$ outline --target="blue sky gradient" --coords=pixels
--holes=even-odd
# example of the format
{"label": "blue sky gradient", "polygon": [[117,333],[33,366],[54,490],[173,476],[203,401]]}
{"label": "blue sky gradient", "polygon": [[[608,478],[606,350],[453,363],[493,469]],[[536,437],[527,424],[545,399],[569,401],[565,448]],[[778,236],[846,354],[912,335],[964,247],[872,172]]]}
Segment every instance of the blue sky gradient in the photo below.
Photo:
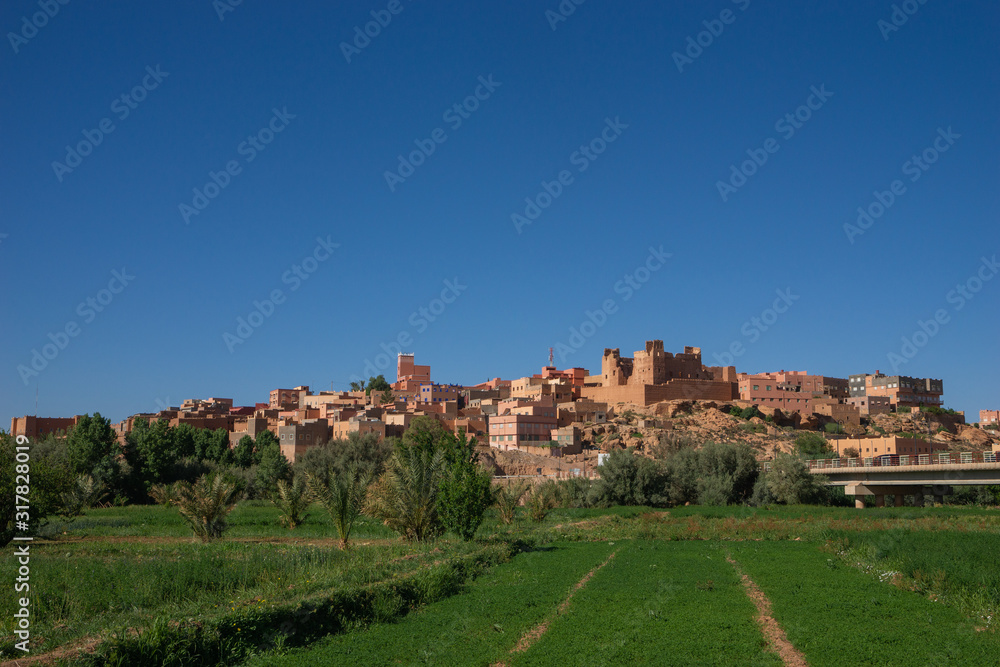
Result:
{"label": "blue sky gradient", "polygon": [[[243,3],[222,14],[210,0],[146,3],[70,0],[34,32],[23,23],[41,11],[38,2],[15,0],[1,7],[0,124],[0,307],[5,312],[0,357],[0,418],[36,413],[55,417],[98,411],[116,420],[192,397],[225,396],[250,405],[280,386],[344,389],[400,337],[439,382],[471,383],[538,373],[553,345],[558,365],[598,369],[605,346],[630,353],[656,337],[671,351],[700,345],[707,363],[731,362],[741,371],[803,370],[835,376],[879,370],[945,380],[945,406],[970,411],[999,408],[997,330],[1000,187],[997,49],[1000,5],[982,0],[896,3],[885,2],[777,3],[749,0],[702,3],[583,3],[557,22],[558,2],[422,3],[357,2]],[[114,126],[71,171],[53,165],[103,124]],[[385,179],[420,141],[435,148],[402,182]],[[282,299],[244,341],[238,325],[277,291]],[[344,48],[373,16],[392,19],[347,59]],[[558,195],[528,225],[512,222],[546,188]],[[867,229],[845,230],[865,207],[893,199]],[[723,194],[733,166],[753,174]],[[214,174],[221,186],[211,199],[196,199]],[[580,326],[611,300],[600,327]],[[934,164],[906,164],[929,148]],[[670,258],[646,264],[651,248]],[[195,216],[181,208],[207,203]]]}

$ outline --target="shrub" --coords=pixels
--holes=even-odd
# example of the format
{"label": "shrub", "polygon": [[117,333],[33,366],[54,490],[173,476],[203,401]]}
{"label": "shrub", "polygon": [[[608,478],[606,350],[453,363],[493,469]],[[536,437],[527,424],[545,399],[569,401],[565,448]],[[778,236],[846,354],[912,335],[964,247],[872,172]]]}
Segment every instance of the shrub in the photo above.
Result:
{"label": "shrub", "polygon": [[564,508],[585,508],[594,506],[596,490],[598,483],[589,479],[580,477],[573,477],[555,482],[556,498],[557,505]]}
{"label": "shrub", "polygon": [[800,456],[807,459],[829,458],[834,453],[827,441],[823,436],[817,433],[809,432],[799,435],[795,440],[795,445]]}
{"label": "shrub", "polygon": [[553,481],[548,480],[540,484],[535,485],[531,490],[526,499],[525,504],[528,514],[532,521],[539,522],[543,521],[556,504],[555,493],[555,485]]}
{"label": "shrub", "polygon": [[824,432],[832,434],[838,434],[843,433],[843,429],[841,425],[835,422],[831,422],[824,425]]}
{"label": "shrub", "polygon": [[824,496],[823,477],[811,474],[806,464],[800,459],[792,455],[781,453],[773,461],[770,469],[766,474],[767,489],[774,498],[775,502],[787,504],[805,504],[821,502]]}
{"label": "shrub", "polygon": [[748,420],[754,417],[762,417],[762,413],[759,411],[758,407],[754,405],[746,408],[742,409],[740,417],[746,420]]}
{"label": "shrub", "polygon": [[848,447],[843,452],[844,456],[848,458],[858,458],[860,455],[858,448],[852,447]]}
{"label": "shrub", "polygon": [[158,505],[168,506],[177,500],[178,494],[173,484],[154,484],[151,488],[149,494]]}
{"label": "shrub", "polygon": [[613,451],[599,468],[601,476],[594,489],[594,503],[605,506],[618,505],[643,505],[666,506],[669,500],[667,493],[668,478],[666,468],[662,462],[635,454],[633,449]]}
{"label": "shrub", "polygon": [[175,505],[182,516],[193,530],[194,534],[205,543],[221,537],[227,526],[226,518],[238,501],[239,492],[236,484],[223,479],[222,475],[217,474],[213,476],[203,476],[193,485],[187,482],[179,482],[176,487],[178,495]]}
{"label": "shrub", "polygon": [[444,525],[464,540],[471,540],[482,521],[486,511],[494,503],[494,494],[492,486],[492,472],[471,461],[461,461],[455,463],[446,470],[439,491],[439,511]]}
{"label": "shrub", "polygon": [[746,502],[751,496],[759,473],[759,466],[752,451],[748,446],[709,442],[699,450],[681,450],[666,460],[669,477],[669,497],[672,504],[696,503],[725,504]]}
{"label": "shrub", "polygon": [[80,516],[86,510],[101,501],[108,491],[103,483],[97,482],[89,475],[79,475],[71,489],[61,494],[62,504],[59,513],[62,517],[69,518]]}
{"label": "shrub", "polygon": [[327,485],[332,477],[350,470],[357,470],[362,475],[367,474],[373,479],[377,478],[384,469],[386,461],[392,453],[392,448],[388,441],[380,439],[374,434],[364,434],[352,433],[345,439],[333,440],[318,446],[307,448],[303,454],[295,459],[294,473],[307,478],[316,477],[322,485]]}
{"label": "shrub", "polygon": [[499,487],[496,493],[495,500],[495,504],[501,522],[508,525],[515,521],[517,508],[528,489],[528,484],[522,480],[512,484]]}

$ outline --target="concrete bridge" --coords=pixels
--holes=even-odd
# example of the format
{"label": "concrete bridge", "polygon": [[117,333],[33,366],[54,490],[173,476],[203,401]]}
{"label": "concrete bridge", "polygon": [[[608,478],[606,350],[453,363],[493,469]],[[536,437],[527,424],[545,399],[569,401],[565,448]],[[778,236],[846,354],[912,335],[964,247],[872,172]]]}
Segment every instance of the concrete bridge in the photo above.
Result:
{"label": "concrete bridge", "polygon": [[943,502],[943,497],[953,493],[953,485],[1000,485],[1000,458],[996,452],[966,452],[917,455],[918,456],[888,455],[850,459],[822,459],[809,461],[810,473],[828,477],[827,485],[844,487],[845,494],[854,496],[856,508],[865,508],[865,497],[874,495],[875,507],[885,506],[885,495],[893,495],[895,506],[903,506],[904,496],[913,496],[915,506],[922,506],[926,495],[932,495],[937,503]]}

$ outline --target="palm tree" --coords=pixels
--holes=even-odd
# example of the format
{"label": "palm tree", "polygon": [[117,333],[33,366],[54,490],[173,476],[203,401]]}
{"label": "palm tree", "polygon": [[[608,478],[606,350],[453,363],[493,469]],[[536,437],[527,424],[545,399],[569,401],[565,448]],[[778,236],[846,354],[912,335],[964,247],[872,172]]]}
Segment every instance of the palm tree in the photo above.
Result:
{"label": "palm tree", "polygon": [[278,480],[276,487],[276,491],[271,497],[272,502],[279,510],[281,523],[292,529],[304,522],[308,515],[305,512],[313,501],[313,493],[301,476],[297,476],[291,484],[283,480]]}
{"label": "palm tree", "polygon": [[227,526],[226,517],[239,501],[239,495],[236,484],[224,481],[221,475],[216,475],[210,479],[207,475],[202,475],[193,485],[188,482],[178,482],[176,486],[177,498],[174,503],[197,537],[206,542],[221,537]]}
{"label": "palm tree", "polygon": [[387,463],[386,470],[373,495],[369,508],[373,515],[383,520],[386,525],[398,532],[407,540],[421,541],[435,537],[444,530],[438,515],[437,504],[440,483],[445,467],[443,450],[434,451],[417,447],[399,447]]}
{"label": "palm tree", "polygon": [[313,497],[321,503],[329,514],[339,534],[341,549],[347,549],[351,531],[364,506],[368,488],[371,480],[370,474],[353,468],[347,471],[331,476],[326,484],[313,475],[309,475],[309,488]]}
{"label": "palm tree", "polygon": [[527,483],[523,480],[511,485],[498,488],[495,504],[501,521],[505,524],[510,524],[516,519],[516,508],[517,508],[528,489]]}

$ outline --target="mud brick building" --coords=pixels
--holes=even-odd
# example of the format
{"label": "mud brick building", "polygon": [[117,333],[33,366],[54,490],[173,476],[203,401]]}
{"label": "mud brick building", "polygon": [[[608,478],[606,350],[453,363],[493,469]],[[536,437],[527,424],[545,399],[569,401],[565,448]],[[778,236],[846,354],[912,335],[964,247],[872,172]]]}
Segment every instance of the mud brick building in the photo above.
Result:
{"label": "mud brick building", "polygon": [[675,354],[665,352],[662,340],[646,341],[645,349],[636,351],[633,358],[622,357],[618,349],[605,349],[602,359],[602,371],[597,384],[591,375],[581,397],[604,403],[630,403],[648,405],[662,401],[676,399],[729,401],[738,398],[735,367],[707,367],[702,364],[701,348],[685,347],[684,352]]}

